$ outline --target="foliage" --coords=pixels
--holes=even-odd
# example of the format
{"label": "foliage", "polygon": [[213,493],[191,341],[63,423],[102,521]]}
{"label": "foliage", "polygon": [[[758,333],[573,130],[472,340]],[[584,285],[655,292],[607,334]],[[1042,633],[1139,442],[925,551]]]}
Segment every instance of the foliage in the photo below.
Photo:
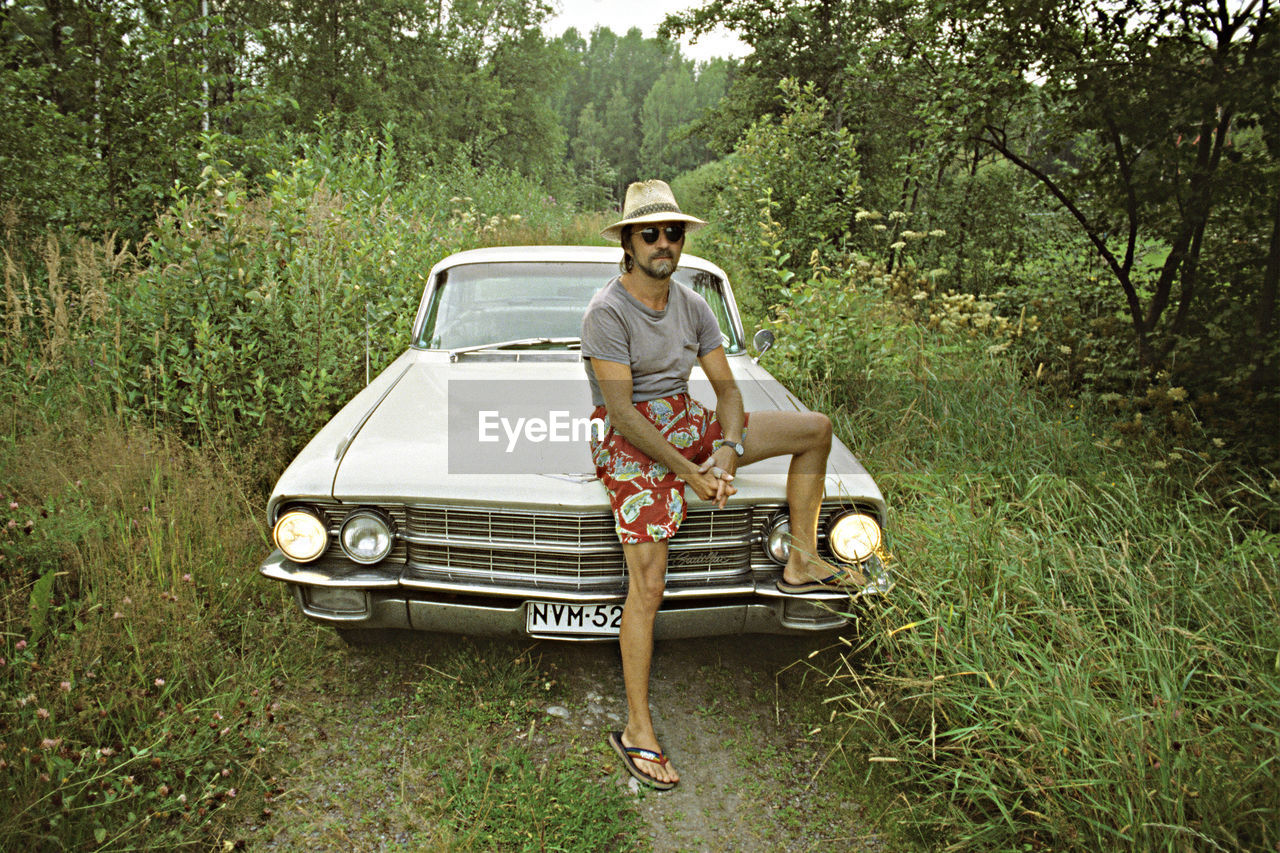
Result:
{"label": "foliage", "polygon": [[[817,251],[839,240],[850,224],[850,207],[859,191],[856,153],[847,130],[832,130],[825,120],[829,104],[810,86],[803,87],[793,81],[784,81],[780,88],[788,110],[781,119],[763,118],[747,131],[729,166],[729,173],[719,197],[716,222],[727,253],[748,255],[766,264],[799,266],[810,262]],[[766,223],[766,235],[759,236],[760,222]],[[768,254],[760,253],[762,238]],[[765,271],[752,268],[753,277]]]}
{"label": "foliage", "polygon": [[681,57],[678,46],[664,38],[647,38],[634,26],[621,37],[605,26],[594,30],[587,41],[576,29],[569,29],[554,42],[568,68],[557,95],[560,123],[571,140],[569,165],[581,184],[582,203],[596,210],[616,206],[631,181],[654,178],[669,180],[714,158],[711,152],[694,129],[699,118],[725,95],[731,74],[731,62],[717,59],[700,66]]}
{"label": "foliage", "polygon": [[402,184],[397,181],[397,154],[389,141],[347,135],[341,140],[302,144],[303,154],[287,171],[267,173],[269,191],[258,196],[227,162],[205,153],[199,183],[180,189],[171,210],[159,222],[147,248],[150,264],[113,288],[110,316],[101,327],[95,350],[108,375],[120,411],[135,413],[153,425],[175,428],[191,440],[240,447],[286,424],[295,442],[312,433],[371,376],[403,351],[428,269],[445,254],[489,239],[502,213],[537,226],[554,210],[537,188],[517,176],[491,169],[481,174],[464,164]]}
{"label": "foliage", "polygon": [[512,169],[554,185],[563,170],[565,139],[559,127],[547,81],[560,79],[560,58],[537,29],[550,9],[538,0],[501,4],[427,3],[422,0],[352,0],[279,4],[216,0],[210,3],[155,4],[136,0],[113,0],[104,4],[27,3],[4,7],[0,22],[0,204],[15,204],[30,233],[70,225],[90,234],[115,230],[137,243],[168,200],[175,181],[187,182],[186,169],[208,133],[218,133],[217,154],[255,182],[289,156],[279,141],[311,133],[326,119],[331,131],[384,129],[404,156],[400,163],[408,174],[423,164],[444,168],[460,160],[474,167]]}
{"label": "foliage", "polygon": [[[952,322],[903,323],[903,305],[929,282],[856,264],[846,271],[817,270],[778,315],[779,344],[765,359],[771,370],[805,377],[805,401],[831,414],[837,429],[890,498],[889,559],[899,586],[885,599],[858,608],[864,645],[843,655],[828,683],[841,686],[827,700],[847,726],[853,764],[886,782],[884,825],[924,849],[1263,849],[1275,845],[1280,819],[1276,755],[1280,747],[1280,685],[1274,664],[1280,547],[1273,529],[1280,517],[1280,483],[1237,474],[1236,512],[1228,512],[1201,488],[1221,462],[1137,441],[1120,446],[1102,438],[1109,414],[1097,407],[1039,396],[999,345],[1015,328],[956,319],[983,313],[956,309]],[[935,316],[944,310],[940,293],[928,301]],[[1021,336],[1033,339],[1028,315]]]}

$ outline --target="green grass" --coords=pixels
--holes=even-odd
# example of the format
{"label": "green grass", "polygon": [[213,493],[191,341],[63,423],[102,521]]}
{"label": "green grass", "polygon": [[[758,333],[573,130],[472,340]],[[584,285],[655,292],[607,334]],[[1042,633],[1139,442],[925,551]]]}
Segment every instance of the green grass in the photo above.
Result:
{"label": "green grass", "polygon": [[[987,355],[981,344],[936,338],[880,320],[867,333],[883,343],[882,355],[844,385],[808,388],[811,406],[833,413],[838,434],[858,453],[885,493],[890,507],[890,551],[899,586],[885,605],[867,612],[863,647],[831,665],[833,702],[865,777],[882,780],[884,825],[925,849],[1271,849],[1280,839],[1280,583],[1277,535],[1239,522],[1231,506],[1218,504],[1196,488],[1197,471],[1159,466],[1142,448],[1119,449],[1098,439],[1099,418],[1073,403],[1046,401],[1007,363]],[[1240,478],[1251,505],[1275,513],[1276,497]],[[867,294],[863,318],[893,316],[887,305]]]}
{"label": "green grass", "polygon": [[262,548],[261,532],[235,479],[212,460],[147,434],[129,431],[73,394],[48,401],[8,396],[20,409],[5,413],[13,429],[0,439],[0,476],[5,534],[0,539],[0,746],[0,847],[7,849],[169,849],[215,845],[224,823],[253,808],[269,785],[266,760],[281,740],[272,723],[273,682],[295,667],[307,667],[309,652],[277,592],[253,583],[252,562]]}

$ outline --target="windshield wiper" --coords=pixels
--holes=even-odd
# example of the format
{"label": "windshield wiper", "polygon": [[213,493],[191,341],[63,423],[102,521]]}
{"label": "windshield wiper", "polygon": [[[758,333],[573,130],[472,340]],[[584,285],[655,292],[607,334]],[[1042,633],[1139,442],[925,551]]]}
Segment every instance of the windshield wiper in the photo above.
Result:
{"label": "windshield wiper", "polygon": [[496,349],[517,349],[549,344],[564,345],[571,349],[580,347],[581,341],[579,337],[536,337],[510,340],[458,348],[450,350],[450,360],[455,362],[460,355],[473,352]]}

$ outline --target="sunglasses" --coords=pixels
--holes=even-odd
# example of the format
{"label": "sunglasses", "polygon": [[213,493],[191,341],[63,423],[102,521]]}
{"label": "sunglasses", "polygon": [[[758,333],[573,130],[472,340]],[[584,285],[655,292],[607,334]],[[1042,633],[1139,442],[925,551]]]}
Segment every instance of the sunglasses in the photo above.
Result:
{"label": "sunglasses", "polygon": [[658,226],[650,226],[642,229],[637,232],[644,242],[651,245],[657,242],[660,231],[665,234],[667,241],[671,243],[679,243],[685,235],[685,226],[681,224],[670,224],[660,229]]}

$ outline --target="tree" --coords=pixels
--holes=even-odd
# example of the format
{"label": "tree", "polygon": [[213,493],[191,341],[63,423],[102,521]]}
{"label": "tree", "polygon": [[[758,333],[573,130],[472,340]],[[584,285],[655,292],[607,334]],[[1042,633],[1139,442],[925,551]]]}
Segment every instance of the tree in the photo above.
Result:
{"label": "tree", "polygon": [[[1122,291],[1142,364],[1154,366],[1172,342],[1168,334],[1158,346],[1151,341],[1171,303],[1178,303],[1169,333],[1182,332],[1204,282],[1201,275],[1211,219],[1221,203],[1232,162],[1243,167],[1245,154],[1232,152],[1233,136],[1242,119],[1259,120],[1256,92],[1265,88],[1264,76],[1280,62],[1275,34],[1276,16],[1268,0],[1254,0],[1234,9],[1223,3],[1131,0],[1118,8],[1099,4],[1063,7],[1016,1],[973,8],[969,26],[956,31],[954,44],[970,57],[967,97],[978,140],[1035,178],[1064,207],[1093,246]],[[1010,94],[1035,99],[1043,122],[1032,133],[1008,123]],[[1140,280],[1139,249],[1143,238],[1161,239],[1170,249],[1152,282]],[[1263,159],[1251,163],[1260,176],[1275,169]]]}

